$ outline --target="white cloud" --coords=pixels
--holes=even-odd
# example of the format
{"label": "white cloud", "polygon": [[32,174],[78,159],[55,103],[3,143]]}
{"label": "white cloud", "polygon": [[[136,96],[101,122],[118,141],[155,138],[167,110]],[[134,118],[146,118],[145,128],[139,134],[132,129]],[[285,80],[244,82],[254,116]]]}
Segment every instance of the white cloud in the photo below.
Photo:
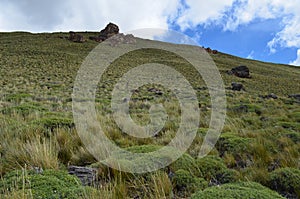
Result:
{"label": "white cloud", "polygon": [[281,23],[277,25],[282,29],[278,32],[274,32],[274,38],[266,44],[269,48],[271,53],[275,53],[278,47],[288,48],[293,47],[300,48],[300,0],[227,0],[223,1],[213,0],[209,1],[193,0],[186,0],[186,4],[190,7],[183,12],[177,19],[176,23],[180,26],[181,30],[185,30],[189,28],[193,28],[199,25],[206,25],[210,24],[223,26],[224,31],[236,31],[241,25],[246,25],[257,20],[279,19]]}
{"label": "white cloud", "polygon": [[240,25],[244,25],[258,19],[260,20],[273,19],[281,19],[281,24],[278,24],[278,26],[282,27],[281,31],[277,32],[272,40],[267,44],[270,49],[270,53],[275,53],[277,47],[300,47],[300,12],[299,14],[300,6],[300,0],[287,0],[283,1],[277,0],[243,0],[237,6],[233,8],[233,14],[229,15],[225,26],[224,27],[225,30],[233,30],[237,29]]}
{"label": "white cloud", "polygon": [[289,63],[291,65],[300,66],[300,50],[299,48],[297,52],[297,56],[296,60],[293,61]]}
{"label": "white cloud", "polygon": [[28,31],[39,32],[48,31],[46,32],[58,31],[81,30],[87,30],[98,31],[103,28],[109,22],[113,22],[119,25],[122,32],[128,31],[141,28],[155,28],[168,29],[168,17],[169,17],[176,13],[180,3],[179,0],[142,0],[128,0],[124,1],[112,0],[91,0],[87,1],[77,0],[67,0],[63,1],[57,0],[50,1],[30,0],[25,1],[11,0],[2,0],[0,3],[0,31],[24,30]]}
{"label": "white cloud", "polygon": [[281,24],[277,25],[282,29],[274,34],[274,38],[267,44],[271,52],[274,53],[278,47],[293,47],[300,48],[300,0],[212,0],[207,1],[201,0],[128,0],[124,1],[116,0],[90,0],[86,1],[78,0],[67,0],[63,1],[57,0],[48,1],[34,0],[18,1],[20,0],[0,0],[0,31],[7,31],[20,30],[36,32],[50,31],[89,30],[94,31],[98,31],[104,27],[108,22],[113,22],[119,25],[123,33],[132,30],[142,28],[155,28],[168,29],[169,22],[179,26],[182,31],[190,28],[194,28],[198,25],[216,25],[223,26],[224,31],[235,31],[242,25],[246,25],[256,20],[277,19],[281,20]]}
{"label": "white cloud", "polygon": [[207,1],[199,0],[186,0],[186,5],[187,4],[188,8],[184,10],[176,20],[176,23],[180,26],[181,30],[185,30],[189,28],[193,28],[198,25],[201,24],[207,24],[213,21],[216,21],[223,17],[223,12],[230,8],[234,0],[211,0]]}

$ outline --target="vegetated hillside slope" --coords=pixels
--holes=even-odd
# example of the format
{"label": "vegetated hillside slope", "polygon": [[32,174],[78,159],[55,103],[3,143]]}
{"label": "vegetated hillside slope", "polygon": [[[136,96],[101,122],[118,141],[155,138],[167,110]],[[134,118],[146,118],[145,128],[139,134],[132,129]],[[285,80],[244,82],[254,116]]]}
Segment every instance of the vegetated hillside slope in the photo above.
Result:
{"label": "vegetated hillside slope", "polygon": [[[68,33],[54,33],[34,34],[18,32],[14,33],[0,33],[0,172],[3,177],[0,183],[0,196],[8,196],[17,198],[20,194],[29,198],[37,198],[39,194],[44,193],[43,197],[84,198],[122,198],[126,197],[155,198],[217,198],[264,198],[299,197],[300,165],[299,159],[300,149],[300,104],[299,99],[288,96],[300,93],[300,68],[244,59],[222,53],[210,54],[220,71],[226,88],[227,106],[227,116],[225,126],[213,151],[203,159],[196,159],[203,139],[209,127],[211,106],[207,87],[191,66],[178,56],[161,50],[145,49],[131,52],[114,61],[101,79],[96,95],[96,105],[99,121],[108,137],[119,146],[135,152],[143,153],[156,150],[170,142],[175,135],[180,122],[180,106],[171,91],[158,85],[145,85],[133,93],[130,108],[131,117],[138,123],[145,125],[150,121],[148,112],[152,103],[163,103],[169,116],[163,130],[153,138],[139,139],[122,133],[111,116],[110,106],[111,92],[118,79],[132,67],[151,62],[155,62],[172,66],[187,78],[197,93],[201,115],[200,127],[192,145],[184,156],[164,169],[145,175],[134,175],[115,171],[98,162],[85,148],[77,134],[72,117],[72,99],[73,85],[79,68],[87,55],[99,43],[89,40],[83,43],[75,43],[66,39]],[[77,178],[65,179],[67,165],[91,166],[99,170],[94,187],[81,187]],[[241,78],[227,73],[230,69],[243,64],[249,68],[251,78]],[[245,89],[240,91],[232,91],[231,82],[242,83]],[[42,174],[32,171],[33,167],[43,168]],[[86,38],[98,33],[80,33]],[[239,192],[228,192],[228,188]],[[215,185],[221,185],[220,189]],[[164,45],[163,41],[158,44]]]}

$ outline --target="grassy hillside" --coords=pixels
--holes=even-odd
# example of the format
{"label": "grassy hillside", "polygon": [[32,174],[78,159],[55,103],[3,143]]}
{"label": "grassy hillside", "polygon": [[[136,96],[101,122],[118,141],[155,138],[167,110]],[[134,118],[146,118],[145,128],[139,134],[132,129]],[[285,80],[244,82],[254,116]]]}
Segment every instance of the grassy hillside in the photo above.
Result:
{"label": "grassy hillside", "polygon": [[[271,194],[273,198],[300,198],[300,191],[300,102],[288,95],[293,94],[300,94],[300,68],[244,59],[222,53],[210,54],[220,71],[226,87],[227,107],[227,116],[225,126],[214,150],[204,159],[196,158],[209,125],[211,106],[207,87],[186,62],[173,54],[159,50],[145,49],[130,53],[113,62],[100,81],[96,95],[96,107],[100,122],[108,137],[121,147],[136,152],[149,152],[167,144],[174,137],[180,121],[180,110],[178,102],[170,91],[157,85],[145,85],[133,94],[130,102],[131,116],[138,123],[146,125],[149,121],[149,108],[152,103],[162,102],[169,116],[162,131],[156,137],[144,139],[133,138],[121,132],[110,114],[110,94],[118,78],[131,68],[144,63],[155,62],[170,65],[179,70],[191,83],[198,97],[201,114],[200,126],[195,140],[184,156],[166,168],[146,175],[133,175],[113,170],[98,162],[88,153],[77,134],[72,116],[72,94],[75,78],[83,60],[98,43],[90,40],[84,43],[75,43],[67,40],[68,33],[36,34],[18,32],[14,33],[0,33],[0,172],[0,198],[36,198],[43,192],[42,198],[196,198],[269,198]],[[76,178],[67,174],[66,169],[68,165],[77,165],[95,167],[98,171],[98,182],[92,187],[83,187]],[[243,64],[249,67],[252,78],[246,80],[226,73],[229,69]],[[232,81],[244,84],[245,91],[234,91],[230,89]],[[43,175],[33,172],[34,167],[43,168]],[[261,97],[272,93],[278,95],[277,99]],[[98,33],[82,33],[86,39]],[[161,90],[162,94],[151,92],[152,87]],[[229,189],[238,191],[225,191]],[[100,114],[105,112],[107,116]]]}

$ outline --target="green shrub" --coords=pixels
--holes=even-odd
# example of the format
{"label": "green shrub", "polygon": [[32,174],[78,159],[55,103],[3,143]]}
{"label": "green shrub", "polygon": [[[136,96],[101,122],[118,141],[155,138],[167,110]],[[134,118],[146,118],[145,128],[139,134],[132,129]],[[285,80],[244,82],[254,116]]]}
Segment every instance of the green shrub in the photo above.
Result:
{"label": "green shrub", "polygon": [[282,168],[280,169],[274,170],[274,171],[270,173],[270,176],[268,181],[266,185],[270,188],[285,196],[291,195],[294,196],[300,197],[300,171],[299,169],[291,168]]}
{"label": "green shrub", "polygon": [[215,199],[219,198],[226,199],[252,199],[256,198],[263,199],[285,199],[282,197],[277,193],[257,183],[253,182],[240,182],[238,183],[233,183],[225,184],[220,186],[216,186],[210,187],[204,190],[205,191],[200,191],[194,194],[191,198],[192,199]]}
{"label": "green shrub", "polygon": [[248,150],[248,146],[251,140],[250,138],[246,138],[240,137],[234,134],[230,133],[223,133],[225,134],[221,134],[221,135],[217,143],[216,142],[216,147],[217,149],[220,153],[222,155],[226,152],[230,152],[234,154],[238,154],[244,151],[246,151]]}
{"label": "green shrub", "polygon": [[227,168],[222,159],[216,156],[209,155],[205,157],[200,159],[196,159],[196,163],[203,177],[208,181],[219,184],[222,184],[236,181],[237,172],[235,170],[229,169]]}
{"label": "green shrub", "polygon": [[40,105],[36,103],[23,103],[25,104],[16,105],[18,106],[8,107],[3,109],[0,111],[4,114],[11,114],[15,113],[20,114],[24,117],[30,114],[30,113],[46,111],[47,109],[44,108]]}
{"label": "green shrub", "polygon": [[180,169],[182,169],[190,172],[190,173],[194,175],[201,176],[202,174],[198,167],[195,159],[188,154],[186,153],[181,156],[181,157],[171,164],[169,166],[170,169],[174,172]]}
{"label": "green shrub", "polygon": [[[138,171],[146,165],[148,171],[152,171],[159,167],[163,168],[166,163],[171,162],[176,151],[170,150],[169,151],[165,153],[159,154],[156,153],[152,154],[150,153],[159,150],[162,146],[154,145],[136,145],[138,146],[134,146],[126,148],[127,151],[137,154],[135,156],[133,156],[124,151],[117,152],[113,154],[112,155],[113,159],[107,159],[105,163],[117,168],[120,164],[124,167],[121,169],[128,169]],[[138,154],[142,154],[143,153],[149,153],[146,157],[146,159],[145,156],[139,156]],[[136,164],[130,164],[134,162]]]}
{"label": "green shrub", "polygon": [[34,199],[36,198],[51,199],[56,198],[77,199],[83,193],[84,189],[81,185],[79,180],[77,177],[70,175],[65,171],[46,170],[39,173],[32,170],[28,171],[24,171],[17,170],[19,171],[13,171],[6,174],[0,182],[0,186],[1,194],[3,194],[10,191],[23,190],[27,193],[30,189]]}
{"label": "green shrub", "polygon": [[297,122],[279,122],[277,123],[280,127],[281,126],[286,129],[292,129],[290,130],[300,131],[300,124]]}
{"label": "green shrub", "polygon": [[199,178],[194,176],[187,171],[182,169],[180,169],[176,171],[172,180],[173,186],[175,188],[177,195],[182,196],[180,197],[185,197],[189,196],[196,191],[205,189],[208,185],[207,180],[206,182],[203,178]]}
{"label": "green shrub", "polygon": [[31,123],[38,125],[40,125],[46,128],[51,130],[52,131],[56,128],[62,127],[73,128],[75,127],[75,125],[72,119],[68,118],[60,117],[50,117],[48,118],[43,118],[35,120]]}
{"label": "green shrub", "polygon": [[294,112],[289,114],[288,113],[288,117],[295,121],[296,122],[300,122],[300,112]]}
{"label": "green shrub", "polygon": [[295,143],[299,143],[300,141],[300,136],[299,132],[291,131],[289,131],[284,134],[284,135],[289,138]]}
{"label": "green shrub", "polygon": [[5,99],[6,101],[20,103],[21,101],[32,97],[30,94],[24,93],[18,93],[14,94],[10,94],[5,97]]}
{"label": "green shrub", "polygon": [[[177,149],[173,148],[167,148],[167,150],[161,154],[155,154],[158,156],[151,156],[153,157],[147,156],[150,158],[151,162],[146,162],[147,160],[142,157],[137,157],[137,159],[131,159],[134,157],[128,156],[127,158],[127,154],[120,152],[119,154],[115,154],[115,157],[120,157],[118,160],[122,162],[124,164],[128,164],[130,160],[135,162],[138,164],[132,165],[136,168],[138,168],[143,165],[148,165],[150,170],[154,166],[156,167],[160,165],[163,167],[166,163],[173,162],[167,167],[173,172],[174,172],[180,169],[183,169],[189,171],[193,174],[195,174],[199,173],[199,171],[196,164],[194,159],[189,155],[185,153],[179,158],[176,161],[172,162],[172,159],[173,161],[175,155],[177,156],[179,152]],[[138,146],[134,146],[126,148],[126,150],[135,153],[148,153],[156,151],[162,148],[162,146],[154,145],[142,145]],[[153,161],[155,160],[156,162]]]}

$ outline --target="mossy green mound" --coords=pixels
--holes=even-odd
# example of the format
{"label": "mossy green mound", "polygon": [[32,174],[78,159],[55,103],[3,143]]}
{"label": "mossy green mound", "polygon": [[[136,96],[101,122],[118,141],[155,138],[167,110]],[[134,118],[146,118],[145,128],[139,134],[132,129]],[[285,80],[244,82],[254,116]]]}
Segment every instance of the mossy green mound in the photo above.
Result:
{"label": "mossy green mound", "polygon": [[74,176],[70,175],[65,171],[46,170],[39,173],[32,171],[22,171],[18,170],[7,173],[4,177],[0,182],[0,194],[2,194],[13,191],[26,194],[31,192],[34,199],[41,199],[39,198],[48,199],[56,199],[60,198],[71,199],[76,199],[83,194],[84,190],[78,178]]}
{"label": "mossy green mound", "polygon": [[194,199],[215,199],[219,198],[226,199],[252,199],[256,198],[263,199],[284,199],[284,198],[274,191],[271,190],[257,183],[251,182],[241,182],[237,183],[233,183],[225,184],[220,186],[216,186],[210,187],[204,190],[205,191],[200,191],[194,194],[191,198]]}
{"label": "mossy green mound", "polygon": [[285,196],[292,196],[296,198],[300,198],[300,171],[299,169],[291,168],[281,168],[271,172],[268,182],[267,181],[267,186],[281,194]]}
{"label": "mossy green mound", "polygon": [[202,177],[206,179],[207,181],[219,184],[227,183],[236,181],[237,173],[235,170],[229,169],[227,168],[222,159],[216,156],[209,155],[205,157],[200,159],[196,159],[196,163],[202,175]]}

